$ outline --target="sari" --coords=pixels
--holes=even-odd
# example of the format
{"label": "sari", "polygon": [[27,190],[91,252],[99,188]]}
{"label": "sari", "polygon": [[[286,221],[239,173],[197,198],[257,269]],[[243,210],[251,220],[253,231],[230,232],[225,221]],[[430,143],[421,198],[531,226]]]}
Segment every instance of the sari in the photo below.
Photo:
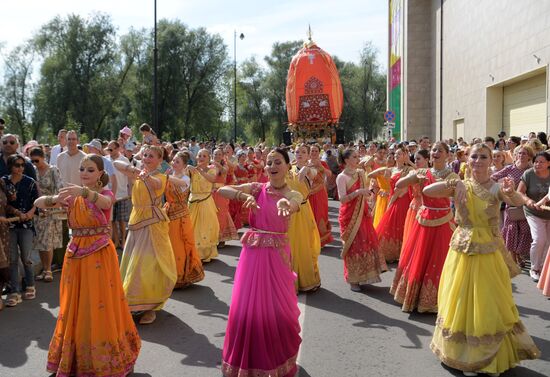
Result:
{"label": "sari", "polygon": [[318,263],[318,258],[320,254],[321,246],[320,236],[308,198],[309,192],[309,182],[300,182],[298,178],[297,167],[293,166],[292,170],[287,175],[287,183],[291,189],[300,193],[304,199],[301,201],[300,210],[291,215],[288,234],[292,256],[292,268],[298,276],[296,283],[297,290],[304,291],[315,290],[320,286],[321,282]]}
{"label": "sari", "polygon": [[[328,195],[325,183],[325,173],[323,169],[316,174],[313,180],[312,186],[310,191],[309,200],[312,209],[319,233],[322,247],[334,241],[331,231],[331,226],[328,215]],[[325,161],[321,161],[322,165],[327,169],[329,168]]]}
{"label": "sari", "polygon": [[[212,190],[213,184],[205,178],[198,172],[191,173],[191,192],[189,200],[190,217],[193,225],[195,241],[196,246],[200,259],[205,262],[209,262],[212,258],[216,258],[218,254],[217,246],[218,242],[220,229],[218,221],[216,205],[212,196]],[[215,169],[211,169],[207,173],[215,175]]]}
{"label": "sari", "polygon": [[191,222],[187,201],[189,193],[188,189],[184,191],[180,188],[169,183],[165,192],[166,202],[164,207],[170,220],[169,227],[169,235],[175,259],[177,274],[177,280],[174,288],[182,288],[198,282],[204,279],[204,270],[196,249],[195,243],[193,226]]}
{"label": "sari", "polygon": [[[349,201],[341,204],[339,214],[339,221],[341,232],[341,237],[343,244],[341,255],[344,261],[344,276],[346,281],[350,284],[368,284],[380,282],[380,274],[388,269],[384,257],[378,250],[378,240],[372,222],[372,218],[369,213],[367,200],[362,194]],[[346,195],[355,191],[366,187],[366,179],[363,171],[358,171],[356,178],[352,178],[348,183],[346,189]]]}
{"label": "sari", "polygon": [[216,176],[216,182],[214,183],[212,196],[213,196],[215,204],[217,208],[217,216],[219,224],[219,234],[218,241],[222,242],[239,239],[238,234],[230,214],[229,205],[229,199],[225,198],[216,192],[218,189],[224,186],[227,174],[221,174],[221,173]]}
{"label": "sari", "polygon": [[[295,376],[297,368],[296,361],[301,340],[300,336],[299,311],[294,285],[296,277],[290,266],[290,249],[287,235],[288,227],[288,219],[278,216],[276,202],[283,197],[279,192],[271,190],[269,184],[253,184],[252,193],[261,209],[250,212],[250,227],[242,237],[242,249],[236,271],[223,348],[222,374],[226,377],[288,377]],[[299,201],[303,198],[297,193],[292,191],[287,198],[293,196]]]}
{"label": "sari", "polygon": [[167,182],[166,175],[158,173],[154,177],[161,180],[162,184],[159,189],[154,189],[143,180],[136,180],[132,190],[132,211],[130,216],[128,237],[123,252],[120,264],[120,269],[125,293],[132,311],[161,310],[164,304],[169,298],[177,280],[176,264],[169,236],[169,219],[165,211],[161,208],[162,196],[165,190]]}
{"label": "sari", "polygon": [[[131,315],[121,282],[116,251],[110,237],[110,209],[102,210],[90,201],[79,196],[71,200],[68,209],[68,223],[73,232],[66,251],[60,283],[60,309],[54,333],[50,343],[47,361],[47,371],[62,377],[75,376],[97,376],[124,377],[132,371],[141,347],[141,341]],[[100,193],[115,198],[111,191],[104,190]]]}
{"label": "sari", "polygon": [[458,204],[456,214],[457,227],[452,236],[449,251],[441,275],[438,297],[439,308],[434,333],[430,347],[442,362],[450,367],[469,372],[494,373],[501,373],[517,365],[521,360],[538,358],[540,353],[519,317],[512,293],[511,277],[520,272],[506,247],[499,230],[500,202],[502,198],[499,184],[494,184],[488,189],[468,178],[464,182],[467,191],[465,204]]}

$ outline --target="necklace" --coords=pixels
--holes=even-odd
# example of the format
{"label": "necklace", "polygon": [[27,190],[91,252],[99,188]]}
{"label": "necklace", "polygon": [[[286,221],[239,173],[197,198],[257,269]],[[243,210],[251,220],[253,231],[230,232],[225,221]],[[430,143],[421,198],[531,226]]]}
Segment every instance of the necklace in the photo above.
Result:
{"label": "necklace", "polygon": [[434,167],[430,168],[431,173],[437,178],[439,179],[443,179],[450,173],[450,169],[448,167],[442,168],[444,169],[436,170]]}
{"label": "necklace", "polygon": [[350,169],[349,171],[346,167],[346,169],[344,169],[344,173],[349,176],[353,176],[352,177],[358,172],[354,169],[350,172]]}

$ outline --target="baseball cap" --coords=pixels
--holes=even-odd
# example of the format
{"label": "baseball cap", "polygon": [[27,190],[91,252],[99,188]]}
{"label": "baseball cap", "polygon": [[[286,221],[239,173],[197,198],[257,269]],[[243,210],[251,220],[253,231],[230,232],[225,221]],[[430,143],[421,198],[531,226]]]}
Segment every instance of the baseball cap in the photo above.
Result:
{"label": "baseball cap", "polygon": [[100,151],[102,150],[102,146],[101,142],[97,139],[94,139],[88,143],[85,144],[85,146],[89,148],[90,147],[94,148]]}
{"label": "baseball cap", "polygon": [[411,142],[407,145],[410,147],[415,146],[417,146],[417,143],[415,142]]}
{"label": "baseball cap", "polygon": [[126,126],[120,130],[120,133],[123,134],[127,135],[131,137],[132,135],[132,130],[128,127]]}
{"label": "baseball cap", "polygon": [[521,137],[522,142],[523,141],[528,141],[529,140],[527,136],[523,135]]}
{"label": "baseball cap", "polygon": [[125,150],[132,151],[135,149],[136,145],[132,142],[129,142],[124,145]]}

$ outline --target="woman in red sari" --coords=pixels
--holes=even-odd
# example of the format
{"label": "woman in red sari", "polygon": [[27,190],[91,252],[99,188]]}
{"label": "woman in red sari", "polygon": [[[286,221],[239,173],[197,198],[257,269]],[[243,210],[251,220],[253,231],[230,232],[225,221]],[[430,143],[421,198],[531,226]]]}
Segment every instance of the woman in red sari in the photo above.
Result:
{"label": "woman in red sari", "polygon": [[381,168],[369,174],[371,178],[381,174],[390,178],[390,198],[387,209],[376,227],[376,231],[379,241],[379,250],[385,256],[386,262],[393,262],[399,259],[402,245],[405,220],[411,199],[406,188],[396,190],[395,186],[397,181],[408,173],[411,167],[406,164],[409,160],[408,153],[403,145],[400,145],[395,148],[394,156],[396,164],[395,168]]}
{"label": "woman in red sari", "polygon": [[[240,150],[237,154],[237,163],[234,167],[234,174],[235,180],[234,184],[239,185],[249,183],[248,177],[249,173],[245,165],[246,159],[246,153],[244,150]],[[243,225],[242,218],[242,202],[232,199],[229,204],[229,210],[234,224],[236,229],[240,229]]]}
{"label": "woman in red sari", "polygon": [[[409,186],[408,190],[411,200],[407,214],[405,220],[403,236],[403,245],[404,245],[409,235],[410,230],[414,222],[416,222],[416,216],[419,209],[422,203],[422,188],[418,182]],[[423,169],[428,168],[429,156],[429,151],[423,149],[416,152],[415,156],[415,167],[418,169]]]}
{"label": "woman in red sari", "polygon": [[313,180],[312,186],[310,190],[309,200],[319,232],[321,240],[321,247],[334,241],[331,231],[331,226],[328,217],[328,195],[325,184],[325,178],[330,177],[332,173],[326,162],[320,160],[320,155],[321,147],[317,144],[313,144],[310,149],[310,164],[317,172]]}
{"label": "woman in red sari", "polygon": [[[422,194],[422,205],[419,210],[415,221],[411,227],[410,234],[414,236],[404,240],[401,256],[390,291],[396,301],[402,304],[402,311],[410,312],[416,309],[420,312],[437,312],[437,298],[440,275],[448,252],[450,240],[454,229],[453,220],[453,214],[450,207],[450,199],[446,197],[438,198],[426,196]],[[435,182],[459,178],[452,170],[446,167],[446,162],[449,152],[449,147],[444,142],[436,142],[430,153],[433,167],[429,169],[417,169],[416,173],[397,181],[397,189],[405,188],[409,185],[419,184],[422,188]]]}
{"label": "woman in red sari", "polygon": [[352,291],[360,291],[363,284],[381,282],[380,275],[383,272],[388,270],[383,256],[378,250],[378,240],[372,224],[372,219],[368,210],[367,198],[371,193],[367,187],[364,171],[357,168],[359,161],[358,153],[353,149],[345,149],[340,156],[341,163],[345,164],[345,168],[338,176],[336,180],[341,205],[339,213],[339,221],[343,246],[341,255],[344,261],[344,276]]}

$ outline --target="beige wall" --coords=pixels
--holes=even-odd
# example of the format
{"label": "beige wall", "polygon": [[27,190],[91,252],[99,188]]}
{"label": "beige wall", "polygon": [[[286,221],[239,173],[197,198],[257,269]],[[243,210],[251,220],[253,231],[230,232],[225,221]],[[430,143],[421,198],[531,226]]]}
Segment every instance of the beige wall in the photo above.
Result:
{"label": "beige wall", "polygon": [[[546,68],[550,61],[550,0],[445,0],[443,9],[443,138],[454,137],[455,120],[464,119],[466,139],[490,135],[495,136],[502,128],[502,113],[498,109],[502,101],[502,86],[514,79],[534,71]],[[403,95],[403,123],[409,125],[407,138],[415,137],[426,132],[425,123],[429,124],[429,135],[439,139],[440,112],[439,89],[439,30],[440,0],[407,0],[406,37],[407,75],[404,79],[407,85]],[[550,113],[550,101],[547,101],[547,132]],[[428,97],[431,102],[430,107],[425,103]],[[427,49],[431,55],[426,61]],[[427,33],[425,25],[431,29]],[[540,57],[539,62],[533,55]],[[426,69],[431,73],[426,76]]]}

